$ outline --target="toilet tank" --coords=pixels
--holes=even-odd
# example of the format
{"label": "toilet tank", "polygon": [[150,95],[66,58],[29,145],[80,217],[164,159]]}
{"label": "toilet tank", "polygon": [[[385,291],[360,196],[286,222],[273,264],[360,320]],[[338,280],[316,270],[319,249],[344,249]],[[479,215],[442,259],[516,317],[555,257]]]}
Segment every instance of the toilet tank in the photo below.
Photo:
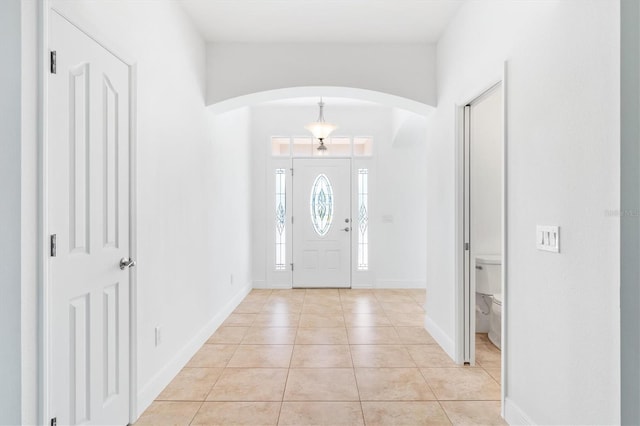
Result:
{"label": "toilet tank", "polygon": [[475,258],[475,272],[476,292],[479,293],[490,295],[501,293],[501,255],[477,255]]}

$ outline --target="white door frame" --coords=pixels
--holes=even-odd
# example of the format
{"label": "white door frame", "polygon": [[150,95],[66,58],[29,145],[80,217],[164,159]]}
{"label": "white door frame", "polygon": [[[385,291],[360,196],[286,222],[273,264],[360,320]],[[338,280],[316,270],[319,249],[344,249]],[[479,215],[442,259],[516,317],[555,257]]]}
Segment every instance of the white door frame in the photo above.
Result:
{"label": "white door frame", "polygon": [[[38,30],[40,63],[38,81],[39,112],[38,129],[39,136],[38,163],[38,196],[39,200],[38,211],[38,243],[40,248],[38,261],[39,301],[39,370],[38,419],[39,423],[48,425],[52,416],[50,403],[51,395],[51,329],[49,305],[51,301],[51,286],[49,262],[49,246],[48,237],[49,233],[48,212],[49,204],[48,165],[47,161],[49,148],[48,131],[48,110],[49,42],[49,14],[53,10],[128,66],[130,87],[129,106],[129,115],[130,171],[129,175],[130,207],[130,258],[137,259],[137,151],[137,64],[121,47],[114,48],[107,38],[93,29],[89,31],[79,21],[85,21],[80,17],[70,18],[54,8],[49,0],[43,0],[39,6]],[[137,278],[136,268],[130,269],[130,307],[129,311],[130,321],[129,334],[130,338],[129,417],[131,424],[137,419],[137,334]]]}
{"label": "white door frame", "polygon": [[[375,155],[358,157],[346,156],[315,157],[311,156],[286,156],[280,157],[267,154],[267,165],[264,176],[264,189],[266,194],[265,205],[266,214],[262,223],[267,235],[273,235],[273,228],[275,221],[275,211],[273,207],[273,189],[275,184],[273,172],[277,169],[285,169],[289,172],[293,167],[293,159],[339,158],[351,160],[351,203],[352,209],[351,214],[352,222],[358,220],[358,195],[356,175],[358,168],[365,168],[369,170],[369,218],[375,207],[374,198],[376,197],[375,188]],[[265,254],[265,281],[254,281],[254,288],[287,289],[293,288],[293,275],[291,269],[277,270],[273,268],[275,257]],[[357,257],[358,249],[356,236],[352,234],[351,253],[351,288],[371,288],[373,284],[362,285],[362,282],[375,283],[375,266],[370,257],[369,268],[365,271],[357,270],[354,261]],[[292,190],[292,173],[287,173],[286,194],[287,205],[286,222],[287,226],[291,225],[291,204],[293,199]],[[286,258],[290,264],[293,254],[292,232],[287,231],[287,245]],[[265,253],[272,253],[275,242],[275,237],[266,237],[263,249]],[[369,238],[370,244],[372,240],[370,234]],[[354,230],[358,227],[353,225]]]}
{"label": "white door frame", "polygon": [[[501,269],[503,303],[502,310],[501,335],[501,367],[502,377],[501,390],[502,413],[504,417],[504,404],[506,393],[508,339],[506,334],[507,326],[508,287],[507,282],[508,257],[507,246],[507,184],[508,180],[507,167],[507,151],[508,147],[507,138],[507,62],[503,62],[501,76],[489,80],[480,88],[471,92],[471,94],[455,105],[455,154],[456,158],[455,163],[455,205],[456,217],[455,240],[455,296],[456,300],[455,321],[455,360],[459,365],[466,361],[475,364],[475,349],[471,353],[471,359],[465,360],[464,348],[466,339],[469,339],[471,346],[475,346],[475,332],[466,337],[464,329],[465,313],[465,306],[475,306],[475,294],[474,281],[470,280],[470,289],[465,294],[465,201],[464,197],[465,181],[465,122],[465,107],[485,94],[498,85],[502,85],[503,96],[502,107],[502,118],[503,122],[502,137],[502,261]],[[472,330],[475,326],[475,315],[470,315]]]}

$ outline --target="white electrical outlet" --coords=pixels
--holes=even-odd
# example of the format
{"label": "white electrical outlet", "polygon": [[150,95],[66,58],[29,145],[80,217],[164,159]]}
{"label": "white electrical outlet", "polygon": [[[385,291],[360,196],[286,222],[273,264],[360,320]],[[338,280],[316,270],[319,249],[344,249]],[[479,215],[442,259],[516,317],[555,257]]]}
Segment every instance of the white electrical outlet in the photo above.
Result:
{"label": "white electrical outlet", "polygon": [[537,225],[536,230],[536,245],[538,250],[548,251],[558,253],[560,252],[560,237],[559,226],[547,226]]}
{"label": "white electrical outlet", "polygon": [[155,346],[158,347],[161,343],[161,328],[160,326],[156,326],[155,329]]}

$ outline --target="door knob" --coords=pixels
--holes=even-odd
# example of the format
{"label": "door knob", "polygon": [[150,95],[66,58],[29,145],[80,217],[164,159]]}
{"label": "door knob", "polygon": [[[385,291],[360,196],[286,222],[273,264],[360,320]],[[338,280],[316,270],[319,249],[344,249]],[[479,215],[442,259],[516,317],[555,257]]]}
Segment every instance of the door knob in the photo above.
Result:
{"label": "door knob", "polygon": [[121,270],[122,270],[136,266],[136,262],[130,258],[125,258],[123,257],[120,261],[119,266]]}
{"label": "door knob", "polygon": [[350,231],[350,227],[345,227],[343,230],[343,231],[348,232]]}

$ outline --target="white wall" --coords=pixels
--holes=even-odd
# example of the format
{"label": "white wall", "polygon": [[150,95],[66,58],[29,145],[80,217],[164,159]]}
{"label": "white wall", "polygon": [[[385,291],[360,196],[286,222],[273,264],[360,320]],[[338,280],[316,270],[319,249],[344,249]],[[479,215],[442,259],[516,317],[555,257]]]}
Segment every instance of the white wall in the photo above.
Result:
{"label": "white wall", "polygon": [[252,197],[252,184],[250,124],[251,116],[249,108],[243,108],[218,115],[209,114],[209,123],[212,135],[213,161],[210,166],[213,175],[208,188],[214,201],[210,206],[208,214],[212,222],[212,230],[211,237],[213,249],[209,259],[214,281],[228,288],[227,293],[231,294],[240,288],[252,286],[251,264],[252,248],[255,244],[252,240],[252,212],[254,204]]}
{"label": "white wall", "polygon": [[[352,166],[353,174],[359,168],[369,168],[370,199],[369,212],[370,272],[353,271],[353,287],[410,287],[425,288],[424,258],[426,254],[426,210],[425,183],[426,173],[424,165],[425,146],[424,131],[421,138],[412,139],[407,131],[401,142],[394,143],[393,132],[393,109],[375,105],[358,106],[334,105],[328,103],[325,108],[325,116],[327,120],[339,126],[333,136],[372,136],[374,141],[374,157],[356,157]],[[253,218],[253,277],[255,286],[291,286],[291,272],[273,272],[273,193],[274,183],[271,173],[275,167],[290,168],[290,160],[280,158],[271,160],[271,136],[310,136],[303,126],[317,118],[317,105],[252,107],[252,122]],[[383,221],[384,215],[391,219],[391,223]],[[354,210],[351,217],[358,218]]]}
{"label": "white wall", "polygon": [[411,113],[407,118],[400,123],[400,128],[391,141],[382,140],[376,148],[376,175],[372,187],[371,203],[375,213],[372,223],[371,244],[376,244],[370,249],[375,263],[376,279],[376,288],[426,288],[426,272],[424,261],[426,254],[427,227],[426,218],[427,199],[426,194],[426,180],[427,172],[425,163],[426,151],[426,120]]}
{"label": "white wall", "polygon": [[[437,50],[438,111],[432,118],[427,158],[428,185],[427,322],[437,327],[446,341],[455,339],[454,195],[455,191],[455,103],[466,103],[500,77],[504,60],[508,60],[507,104],[508,122],[508,280],[505,307],[507,313],[506,406],[507,420],[515,423],[525,421],[541,424],[610,424],[620,422],[619,219],[605,216],[606,209],[617,209],[620,201],[619,126],[619,2],[595,0],[568,0],[525,2],[495,0],[465,3],[440,39]],[[561,254],[536,251],[535,224],[561,225]]]}
{"label": "white wall", "polygon": [[621,193],[621,291],[620,297],[621,309],[621,414],[622,424],[629,425],[640,424],[640,366],[637,361],[640,351],[640,298],[640,245],[640,193],[639,189],[640,175],[640,4],[635,0],[622,0],[621,5]]}
{"label": "white wall", "polygon": [[[220,185],[222,164],[237,153],[212,140],[209,120],[205,106],[205,44],[179,5],[172,1],[143,0],[134,2],[86,2],[55,0],[52,5],[108,43],[114,50],[123,52],[137,63],[138,161],[138,252],[137,256],[138,320],[137,336],[138,352],[138,413],[144,410],[224,318],[251,284],[248,276],[250,253],[248,240],[231,228],[221,229],[220,225],[229,219],[229,214],[221,209],[221,204],[231,211],[247,209],[246,201],[229,196],[229,191]],[[237,256],[237,262],[227,262],[222,270],[221,253]],[[162,342],[157,348],[154,341],[155,326],[161,326]],[[239,213],[234,228],[250,227]],[[234,286],[229,285],[229,273],[237,274]],[[249,173],[240,163],[236,173]]]}
{"label": "white wall", "polygon": [[211,43],[207,48],[208,73],[207,84],[207,104],[212,104],[235,97],[270,90],[301,86],[340,86],[372,90],[396,95],[435,106],[435,46],[427,44],[311,43]]}
{"label": "white wall", "polygon": [[0,71],[0,128],[2,139],[0,147],[0,226],[0,316],[0,372],[0,424],[21,424],[21,337],[20,333],[21,315],[20,307],[21,297],[21,59],[21,0],[11,0],[0,3],[0,53],[4,65]]}

